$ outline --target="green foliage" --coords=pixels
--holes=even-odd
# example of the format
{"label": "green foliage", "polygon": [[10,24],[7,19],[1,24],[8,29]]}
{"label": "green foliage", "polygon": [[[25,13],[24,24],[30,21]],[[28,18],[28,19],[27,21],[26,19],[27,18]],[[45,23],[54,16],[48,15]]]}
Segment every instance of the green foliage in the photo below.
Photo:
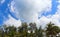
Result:
{"label": "green foliage", "polygon": [[[51,22],[47,24],[46,29],[46,30],[41,28],[43,27],[41,25],[38,30],[37,26],[36,28],[36,23],[31,23],[27,24],[25,21],[25,23],[21,23],[23,24],[17,28],[13,26],[7,26],[5,25],[3,26],[4,30],[1,30],[0,28],[0,37],[45,37],[43,36],[49,37],[50,35],[52,36],[50,37],[55,36],[60,33],[60,28],[57,26],[56,26],[52,23]],[[31,32],[28,32],[29,31]],[[60,35],[59,34],[59,36],[60,36]]]}
{"label": "green foliage", "polygon": [[60,32],[60,28],[59,27],[54,25],[54,24],[50,22],[51,23],[47,24],[46,34],[49,36],[49,35],[54,36],[55,36]]}

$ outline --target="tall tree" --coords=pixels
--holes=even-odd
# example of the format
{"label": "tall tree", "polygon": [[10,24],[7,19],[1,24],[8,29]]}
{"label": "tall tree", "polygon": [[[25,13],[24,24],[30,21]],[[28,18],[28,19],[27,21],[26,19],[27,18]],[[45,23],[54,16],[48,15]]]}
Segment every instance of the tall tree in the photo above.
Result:
{"label": "tall tree", "polygon": [[9,26],[8,29],[9,29],[8,34],[10,37],[14,37],[14,36],[16,33],[16,27],[12,26]]}
{"label": "tall tree", "polygon": [[30,28],[29,29],[31,33],[30,32],[31,36],[32,37],[36,37],[36,33],[35,33],[37,29],[36,24],[37,23],[29,23]]}
{"label": "tall tree", "polygon": [[46,33],[47,37],[52,36],[50,37],[56,36],[59,32],[60,31],[59,27],[54,25],[54,24],[50,22],[50,23],[47,24],[47,26]]}
{"label": "tall tree", "polygon": [[43,37],[43,30],[40,25],[38,32],[38,37]]}
{"label": "tall tree", "polygon": [[27,28],[28,26],[26,22],[21,24],[23,25],[17,29],[20,29],[18,31],[20,32],[20,36],[23,37],[27,37]]}

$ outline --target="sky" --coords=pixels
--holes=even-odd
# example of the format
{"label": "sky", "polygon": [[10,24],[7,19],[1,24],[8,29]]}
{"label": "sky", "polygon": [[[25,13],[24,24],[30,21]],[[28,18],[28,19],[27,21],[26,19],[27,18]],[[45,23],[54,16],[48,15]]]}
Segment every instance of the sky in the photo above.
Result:
{"label": "sky", "polygon": [[43,27],[46,26],[47,23],[51,22],[60,27],[60,0],[0,0],[0,25],[7,24],[8,26],[13,25],[17,27],[21,25],[22,22],[28,22],[26,23],[35,22],[37,25],[38,28],[41,24]]}

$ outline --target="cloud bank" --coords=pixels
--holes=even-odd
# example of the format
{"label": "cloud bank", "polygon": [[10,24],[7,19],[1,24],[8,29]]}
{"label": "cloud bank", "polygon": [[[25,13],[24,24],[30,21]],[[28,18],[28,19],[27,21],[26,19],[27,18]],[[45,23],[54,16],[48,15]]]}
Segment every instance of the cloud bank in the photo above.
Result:
{"label": "cloud bank", "polygon": [[17,27],[21,26],[21,21],[19,20],[14,19],[13,17],[9,15],[9,19],[7,21],[6,20],[4,24],[8,26],[13,26]]}
{"label": "cloud bank", "polygon": [[55,25],[60,27],[60,5],[58,5],[57,8],[57,12],[53,15],[46,16],[42,16],[39,20],[41,25],[43,25],[43,27],[46,26],[47,23],[51,22],[55,24]]}
{"label": "cloud bank", "polygon": [[[19,15],[16,17],[24,19],[26,22],[36,22],[38,20],[38,13],[42,14],[42,11],[50,11],[51,8],[51,0],[14,0],[15,1],[15,9],[17,9],[18,12],[16,12],[17,13],[17,15]],[[18,16],[19,16],[19,17]]]}
{"label": "cloud bank", "polygon": [[[9,18],[11,19],[7,21],[7,23],[11,21],[10,20],[12,21],[13,20],[14,24],[15,22],[14,21],[15,21],[19,22],[17,23],[18,25],[20,21],[21,22],[27,22],[28,23],[33,22],[37,23],[38,28],[41,24],[43,27],[47,25],[46,24],[50,22],[50,21],[58,26],[60,26],[59,23],[60,25],[60,8],[59,10],[60,6],[58,4],[57,8],[57,12],[53,15],[43,16],[45,15],[41,16],[42,14],[43,13],[50,12],[52,8],[52,0],[14,0],[10,3],[12,3],[10,7],[11,7],[11,11],[13,11],[18,19],[21,19],[19,20],[21,21],[18,20],[18,21],[13,18]],[[40,16],[40,19],[37,18]],[[10,24],[13,22],[9,23]],[[47,12],[44,12],[45,11]],[[15,25],[16,25],[16,24],[15,24]]]}
{"label": "cloud bank", "polygon": [[[52,2],[51,0],[14,0],[11,2],[12,3],[10,7],[11,7],[11,11],[13,11],[16,14],[17,18],[19,18],[22,22],[27,22],[27,23],[34,22],[38,24],[40,21],[39,21],[38,16],[39,16],[39,12],[41,16],[42,13],[43,13],[43,11],[47,11],[47,12],[51,10],[51,7],[52,5],[51,5],[52,3],[51,2]],[[10,20],[8,22],[10,22]],[[36,25],[39,26],[39,25]],[[13,21],[15,21],[13,20]],[[12,20],[12,19],[11,20]],[[10,24],[10,23],[9,23]]]}

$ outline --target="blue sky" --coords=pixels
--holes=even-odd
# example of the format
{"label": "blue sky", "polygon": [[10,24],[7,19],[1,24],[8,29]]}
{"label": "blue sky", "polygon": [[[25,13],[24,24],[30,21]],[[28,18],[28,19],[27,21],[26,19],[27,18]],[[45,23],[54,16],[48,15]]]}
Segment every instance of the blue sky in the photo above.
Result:
{"label": "blue sky", "polygon": [[10,15],[16,19],[17,19],[13,13],[9,10],[8,4],[11,3],[12,0],[5,0],[5,2],[1,4],[0,2],[0,25],[4,23],[2,22],[5,21],[10,18],[8,16],[10,13]]}
{"label": "blue sky", "polygon": [[[50,11],[45,14],[46,13],[41,14],[45,16],[51,15],[54,15],[55,14],[57,10],[58,2],[55,2],[58,0],[52,0],[52,7],[51,11]],[[44,10],[44,12],[45,12],[45,11]]]}
{"label": "blue sky", "polygon": [[[30,11],[30,8],[28,7],[28,4],[26,5],[23,3],[23,0],[22,3],[20,3],[15,5],[19,5],[19,7],[15,7],[19,9],[21,8],[22,11],[21,11],[21,13],[19,13],[19,15],[16,17],[15,13],[14,13],[16,11],[12,12],[12,11],[11,12],[9,7],[8,4],[11,4],[11,3],[13,0],[6,0],[3,3],[1,3],[2,0],[0,2],[0,25],[4,24],[4,21],[9,20],[9,15],[11,15],[11,17],[12,17],[17,20],[19,19],[22,20],[23,19],[26,20],[25,15],[24,14],[27,13],[27,12]],[[39,16],[38,15],[39,19],[42,18],[44,16],[44,17],[47,17],[48,16],[51,15],[50,19],[52,16],[56,14],[57,11],[57,7],[59,4],[58,4],[57,0],[51,0],[52,1],[51,4],[52,6],[51,6],[51,11],[46,11],[44,10],[44,11],[42,10],[42,15],[40,11]],[[19,18],[17,18],[18,16],[21,15]],[[34,15],[31,13],[32,11],[30,12],[31,13],[31,15]],[[31,18],[28,18],[28,19],[31,19]],[[25,6],[27,6],[26,8]],[[26,11],[27,9],[28,11]],[[26,12],[24,12],[25,10]],[[39,17],[41,15],[41,17]],[[14,0],[17,1],[17,0]],[[16,12],[16,13],[18,13]],[[22,15],[23,14],[23,16]],[[30,14],[29,15],[30,16]],[[59,15],[57,14],[57,15]],[[21,18],[21,17],[23,17]],[[20,0],[21,1],[21,0]],[[37,1],[37,0],[36,0]],[[38,0],[39,1],[39,0]],[[47,1],[47,0],[46,1]],[[42,1],[43,2],[43,1]],[[49,2],[48,2],[49,3]],[[13,3],[12,3],[13,4]],[[19,4],[20,4],[20,5]],[[32,6],[31,6],[32,7]],[[28,7],[28,8],[27,8]],[[43,7],[44,8],[44,7]],[[38,11],[38,10],[37,10]],[[22,12],[23,12],[23,13]],[[24,18],[25,18],[25,19]],[[54,18],[55,19],[55,18]],[[29,21],[29,20],[28,21]]]}

